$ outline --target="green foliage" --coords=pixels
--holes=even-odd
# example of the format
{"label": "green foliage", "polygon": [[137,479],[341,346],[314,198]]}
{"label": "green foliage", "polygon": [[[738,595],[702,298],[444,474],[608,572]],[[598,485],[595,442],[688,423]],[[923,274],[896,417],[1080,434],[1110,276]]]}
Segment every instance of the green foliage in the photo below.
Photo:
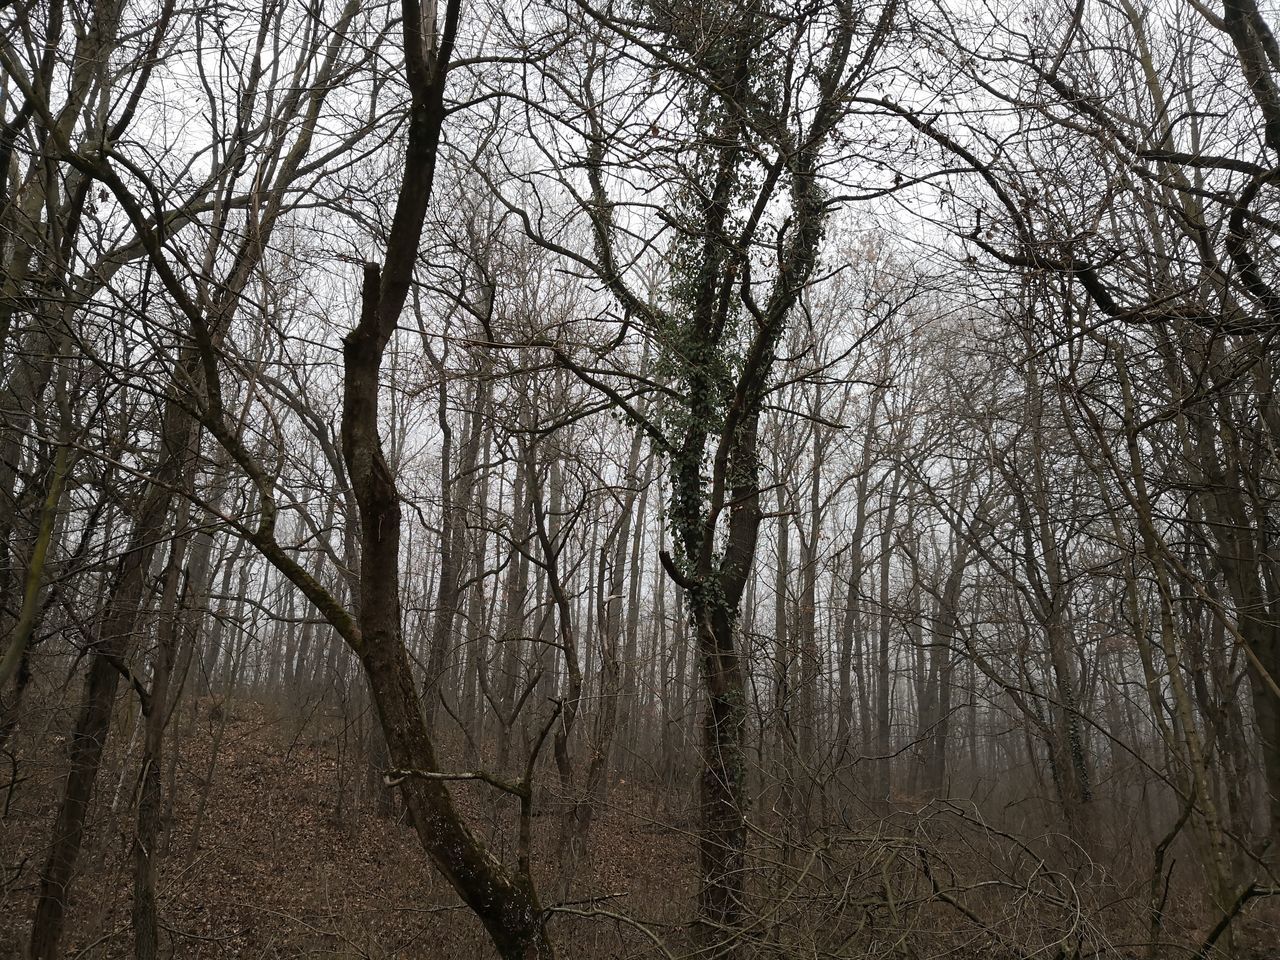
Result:
{"label": "green foliage", "polygon": [[[658,56],[676,68],[682,126],[694,133],[680,153],[681,176],[668,193],[667,218],[674,229],[669,252],[671,279],[666,295],[665,327],[657,331],[659,346],[657,375],[676,386],[680,400],[667,403],[659,414],[665,433],[686,440],[669,462],[673,493],[671,515],[677,529],[692,535],[706,520],[708,438],[721,436],[741,376],[751,332],[737,282],[746,270],[748,220],[766,175],[763,159],[771,154],[766,136],[786,113],[783,53],[777,39],[786,35],[782,5],[764,0],[723,0],[716,2],[641,0],[634,5],[637,16],[652,31]],[[693,545],[677,537],[677,553]]]}

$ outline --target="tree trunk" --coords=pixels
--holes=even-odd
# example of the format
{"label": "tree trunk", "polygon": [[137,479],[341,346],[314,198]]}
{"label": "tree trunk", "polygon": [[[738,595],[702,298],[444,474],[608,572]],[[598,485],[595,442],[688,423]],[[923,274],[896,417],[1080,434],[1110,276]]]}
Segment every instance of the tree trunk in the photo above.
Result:
{"label": "tree trunk", "polygon": [[83,840],[85,824],[107,736],[120,677],[120,669],[132,646],[149,568],[156,549],[162,538],[172,498],[171,488],[186,469],[185,461],[193,447],[195,424],[176,402],[166,402],[156,480],[149,486],[137,510],[137,518],[128,548],[122,557],[90,653],[90,663],[80,712],[70,739],[69,754],[70,768],[49,846],[49,854],[42,872],[29,952],[31,960],[57,960],[72,883]]}
{"label": "tree trunk", "polygon": [[178,505],[175,530],[164,580],[156,647],[152,654],[152,679],[146,698],[142,701],[143,747],[135,835],[133,843],[134,893],[131,915],[136,960],[156,960],[159,953],[159,932],[156,902],[156,878],[163,798],[161,784],[165,727],[167,723],[170,679],[173,671],[187,586],[183,584],[187,539],[185,528],[189,511],[186,501]]}
{"label": "tree trunk", "polygon": [[[365,670],[393,767],[387,778],[398,784],[421,844],[445,878],[482,921],[501,957],[525,960],[554,956],[545,932],[545,916],[539,904],[526,863],[514,878],[484,847],[462,820],[444,783],[403,642],[400,591],[401,498],[383,453],[378,420],[379,375],[385,349],[394,331],[404,294],[389,270],[390,289],[377,265],[366,264],[360,322],[344,341],[345,372],[341,436],[343,455],[360,512],[360,565],[357,631],[336,611],[329,612],[334,621],[343,624]],[[411,273],[416,246],[399,268]],[[417,191],[424,185],[407,181],[405,190]]]}

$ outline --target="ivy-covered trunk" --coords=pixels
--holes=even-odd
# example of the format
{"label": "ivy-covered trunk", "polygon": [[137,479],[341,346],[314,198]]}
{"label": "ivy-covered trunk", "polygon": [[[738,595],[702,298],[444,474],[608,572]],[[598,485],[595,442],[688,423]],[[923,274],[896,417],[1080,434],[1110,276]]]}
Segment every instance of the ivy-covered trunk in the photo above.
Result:
{"label": "ivy-covered trunk", "polygon": [[[657,349],[654,378],[669,386],[653,414],[640,410],[554,344],[547,344],[558,362],[610,397],[644,431],[668,466],[671,549],[660,554],[663,567],[684,594],[700,661],[704,695],[699,902],[700,956],[724,958],[745,954],[747,819],[745,652],[739,634],[739,611],[756,553],[761,511],[760,416],[767,407],[779,342],[817,265],[825,225],[833,205],[821,183],[824,156],[893,23],[895,3],[888,3],[874,23],[844,0],[797,13],[790,5],[767,0],[709,4],[681,2],[637,4],[637,17],[623,24],[598,14],[601,23],[652,37],[663,68],[677,76],[671,136],[690,135],[681,154],[682,178],[672,192],[664,219],[673,229],[664,297],[638,297],[621,269],[633,239],[615,225],[606,172],[611,163],[606,105],[592,102],[586,116],[593,136],[585,157],[598,277],[635,321],[646,329]],[[861,36],[867,42],[856,57],[853,42]],[[657,137],[666,120],[649,130]]]}
{"label": "ivy-covered trunk", "polygon": [[[761,512],[757,439],[760,402],[750,402],[751,412],[719,439],[710,503],[703,501],[700,459],[677,458],[673,463],[675,535],[684,555],[698,560],[684,565],[697,571],[697,578],[690,578],[665,557],[669,569],[685,589],[697,644],[706,699],[702,724],[702,770],[700,778],[699,915],[702,947],[715,957],[737,956],[736,936],[746,915],[745,894],[748,792],[746,764],[746,690],[742,648],[738,635],[740,606],[755,556]],[[728,523],[716,523],[727,501]],[[721,551],[714,550],[718,531],[723,536]],[[699,448],[706,438],[693,431]]]}
{"label": "ivy-covered trunk", "polygon": [[695,613],[707,702],[703,719],[702,742],[704,765],[700,780],[700,810],[703,830],[700,839],[700,913],[712,942],[740,927],[743,914],[743,887],[747,833],[746,812],[749,800],[746,785],[745,729],[746,725],[746,693],[743,669],[734,636],[735,613],[712,601]]}

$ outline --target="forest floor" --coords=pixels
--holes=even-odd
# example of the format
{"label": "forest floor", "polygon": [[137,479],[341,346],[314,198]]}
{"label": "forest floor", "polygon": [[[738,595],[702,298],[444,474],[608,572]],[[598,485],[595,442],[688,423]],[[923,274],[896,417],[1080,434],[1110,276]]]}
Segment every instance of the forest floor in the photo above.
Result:
{"label": "forest floor", "polygon": [[[427,863],[413,831],[401,818],[362,811],[335,812],[340,759],[331,742],[318,739],[256,704],[238,704],[228,718],[196,847],[190,843],[217,723],[202,720],[181,746],[169,847],[158,886],[164,946],[173,957],[212,960],[216,958],[470,958],[490,955],[482,928]],[[616,785],[593,830],[592,847],[606,853],[579,865],[565,897],[576,909],[597,908],[646,916],[660,923],[686,914],[691,903],[695,851],[687,835],[655,821],[652,792]],[[77,880],[63,956],[80,960],[132,956],[130,823],[109,812],[116,780],[111,776],[95,801],[96,816]],[[0,959],[21,958],[55,801],[52,764],[39,785],[19,793],[0,829],[0,863],[8,874],[0,905]],[[457,791],[460,807],[471,822],[485,824],[493,851],[514,860],[515,810],[511,804],[466,787]],[[624,956],[636,935],[610,924],[565,917],[557,926],[573,926],[571,957]],[[534,872],[548,874],[556,825],[539,816]],[[556,892],[549,878],[542,887],[545,902]]]}
{"label": "forest floor", "polygon": [[[400,817],[375,815],[371,799],[356,807],[350,752],[316,716],[303,723],[266,706],[241,702],[220,713],[207,700],[181,724],[171,827],[159,885],[164,954],[181,960],[362,958],[366,960],[468,960],[492,955],[482,928],[427,863],[414,833]],[[1167,945],[1149,953],[1142,879],[1097,890],[1094,904],[1064,912],[1054,886],[1042,891],[1037,878],[968,884],[966,903],[989,919],[979,924],[929,893],[938,874],[923,874],[911,827],[904,819],[891,833],[882,826],[847,837],[851,858],[841,884],[794,885],[788,911],[772,908],[769,926],[804,943],[839,941],[837,956],[969,960],[1055,955],[1043,949],[1080,924],[1097,929],[1092,957],[1154,960],[1196,956],[1208,926],[1195,912],[1195,890],[1173,891],[1167,904]],[[571,889],[557,889],[553,844],[559,828],[555,813],[536,818],[534,861],[545,905],[560,904],[578,913],[556,913],[552,931],[563,957],[573,960],[660,955],[638,930],[617,918],[641,919],[680,954],[694,895],[696,849],[688,818],[692,789],[673,799],[641,779],[614,783],[592,832],[592,856],[573,869]],[[116,731],[94,805],[94,816],[76,884],[63,955],[68,960],[112,960],[132,956],[129,796],[137,758],[122,762],[128,731]],[[0,960],[20,960],[63,774],[63,747],[49,738],[14,743],[18,788],[0,791]],[[513,861],[516,818],[511,800],[465,783],[456,792],[459,806],[500,857]],[[1238,940],[1229,952],[1209,951],[1214,960],[1280,960],[1280,911],[1275,900],[1260,904],[1237,921]],[[999,848],[981,850],[935,835],[939,860],[961,870],[1009,859]],[[218,758],[197,839],[192,838],[218,727],[222,727]],[[798,957],[769,932],[768,957]],[[900,900],[874,892],[896,876]]]}

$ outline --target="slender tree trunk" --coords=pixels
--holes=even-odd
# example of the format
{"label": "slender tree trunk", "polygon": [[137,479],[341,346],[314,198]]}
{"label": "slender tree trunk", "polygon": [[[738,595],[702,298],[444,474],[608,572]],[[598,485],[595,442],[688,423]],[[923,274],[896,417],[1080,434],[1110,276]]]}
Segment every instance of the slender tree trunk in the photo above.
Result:
{"label": "slender tree trunk", "polygon": [[48,858],[42,871],[29,951],[31,960],[57,960],[72,883],[83,840],[85,825],[120,679],[119,666],[123,664],[133,644],[148,572],[157,545],[162,539],[172,497],[171,488],[182,474],[196,435],[195,424],[176,402],[166,403],[157,476],[138,505],[135,524],[128,549],[121,558],[90,654],[90,663],[80,712],[69,742],[70,769],[51,838]]}
{"label": "slender tree trunk", "polygon": [[131,916],[134,934],[135,957],[139,960],[156,960],[159,953],[159,934],[156,898],[156,879],[162,805],[161,772],[163,760],[164,734],[168,718],[169,689],[180,633],[180,623],[186,590],[184,579],[187,539],[186,527],[189,510],[187,502],[179,502],[174,535],[164,580],[156,647],[152,654],[152,679],[146,698],[142,701],[143,747],[135,836],[133,843],[134,892]]}
{"label": "slender tree trunk", "polygon": [[888,501],[881,516],[878,601],[879,605],[879,628],[877,654],[876,703],[876,799],[887,804],[892,795],[891,775],[892,719],[891,712],[893,679],[891,671],[890,642],[893,619],[890,597],[891,545],[902,481],[900,473],[894,470]]}

